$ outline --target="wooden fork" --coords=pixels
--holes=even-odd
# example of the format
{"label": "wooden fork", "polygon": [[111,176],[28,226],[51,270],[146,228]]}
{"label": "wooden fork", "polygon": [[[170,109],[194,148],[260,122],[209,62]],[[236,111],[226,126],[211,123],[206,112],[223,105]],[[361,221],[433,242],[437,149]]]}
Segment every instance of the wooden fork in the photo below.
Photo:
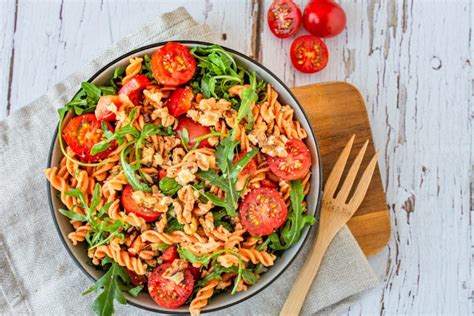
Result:
{"label": "wooden fork", "polygon": [[366,193],[372,177],[377,161],[378,153],[376,153],[368,165],[361,178],[351,199],[346,203],[348,197],[365,153],[368,143],[368,139],[365,143],[354,161],[340,190],[334,199],[334,195],[340,181],[354,141],[355,135],[353,135],[343,150],[327,180],[323,195],[319,229],[319,233],[311,251],[300,273],[297,278],[289,295],[280,313],[280,316],[294,315],[298,315],[301,309],[309,290],[318,270],[323,257],[329,245],[339,230],[348,222],[360,205]]}

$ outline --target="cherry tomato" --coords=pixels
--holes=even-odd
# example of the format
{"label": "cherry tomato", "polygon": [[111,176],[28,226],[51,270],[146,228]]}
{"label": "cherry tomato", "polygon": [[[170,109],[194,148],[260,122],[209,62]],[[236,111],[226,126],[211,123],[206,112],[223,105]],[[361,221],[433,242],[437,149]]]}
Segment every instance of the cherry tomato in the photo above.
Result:
{"label": "cherry tomato", "polygon": [[194,58],[187,47],[179,43],[173,42],[169,42],[155,51],[152,56],[151,60],[151,64],[153,75],[159,84],[167,86],[177,86],[188,82],[193,76],[196,69],[196,63]]}
{"label": "cherry tomato", "polygon": [[147,76],[142,74],[138,74],[134,76],[127,82],[122,87],[118,92],[118,95],[123,94],[127,95],[132,103],[136,105],[141,101],[142,97],[142,92],[147,86],[151,84]]}
{"label": "cherry tomato", "polygon": [[[252,175],[256,172],[257,168],[257,165],[255,161],[255,158],[253,158],[244,168],[240,173],[240,175],[244,176],[248,176]],[[236,164],[245,154],[245,152],[243,152],[234,158],[234,164]]]}
{"label": "cherry tomato", "polygon": [[165,263],[170,263],[174,261],[174,260],[178,258],[178,254],[176,246],[170,246],[165,250],[161,256],[162,261]]}
{"label": "cherry tomato", "polygon": [[252,235],[262,236],[269,235],[281,226],[285,221],[287,217],[287,207],[281,195],[276,189],[266,188],[258,188],[252,190],[246,195],[239,208],[242,224]]}
{"label": "cherry tomato", "polygon": [[274,182],[270,180],[265,178],[266,179],[264,179],[260,181],[260,186],[263,187],[275,189],[279,188],[278,187],[278,185]]}
{"label": "cherry tomato", "polygon": [[126,270],[128,275],[131,283],[136,286],[145,284],[147,283],[147,279],[145,275],[139,275],[134,272],[134,271],[127,269]]}
{"label": "cherry tomato", "polygon": [[200,269],[195,267],[190,264],[189,265],[188,269],[189,269],[194,278],[194,280],[199,280],[201,275]]}
{"label": "cherry tomato", "polygon": [[167,174],[167,171],[165,170],[159,170],[159,174],[158,172],[159,179],[165,178]]}
{"label": "cherry tomato", "polygon": [[[90,152],[93,146],[97,143],[103,140],[104,136],[101,127],[101,123],[96,118],[95,114],[82,114],[84,115],[77,116],[71,119],[63,129],[62,135],[67,145],[78,155],[80,160],[84,162],[96,162],[102,160],[108,156],[110,152],[114,150],[116,146],[115,142],[106,150],[98,154],[92,156]],[[108,129],[113,132],[114,130],[112,126],[107,122]]]}
{"label": "cherry tomato", "polygon": [[[210,129],[195,122],[191,118],[185,117],[180,117],[178,120],[178,125],[176,129],[177,137],[181,138],[181,134],[184,127],[188,131],[189,139],[189,147],[192,147],[196,138],[210,133]],[[205,140],[201,141],[198,148],[211,147],[206,138]]]}
{"label": "cherry tomato", "polygon": [[286,143],[285,148],[288,153],[288,157],[275,157],[267,156],[270,170],[281,179],[286,180],[294,180],[303,178],[309,171],[311,164],[311,157],[308,149],[302,141],[298,139],[291,139]]}
{"label": "cherry tomato", "polygon": [[286,38],[296,33],[300,27],[302,22],[302,17],[300,8],[291,0],[274,0],[270,7],[268,11],[267,17],[267,21],[270,29],[272,33],[276,36],[280,38]]}
{"label": "cherry tomato", "polygon": [[132,195],[134,191],[130,185],[126,185],[122,193],[121,201],[123,207],[127,213],[134,213],[138,216],[143,218],[147,222],[152,222],[157,220],[161,215],[161,213],[139,206],[133,198]]}
{"label": "cherry tomato", "polygon": [[290,53],[291,61],[295,68],[300,71],[306,73],[313,73],[321,71],[322,69],[326,67],[328,60],[328,52],[327,48],[325,44],[322,40],[315,36],[311,35],[302,35],[294,40],[291,46]]}
{"label": "cherry tomato", "polygon": [[303,23],[306,30],[310,33],[316,36],[326,38],[333,37],[339,34],[344,30],[346,23],[346,16],[344,11],[339,4],[335,2],[325,0],[327,1],[310,1],[304,10],[303,19]]}
{"label": "cherry tomato", "polygon": [[117,111],[121,108],[122,103],[119,97],[114,95],[108,95],[104,96],[101,96],[99,100],[95,111],[95,115],[98,121],[111,121],[115,120]]}
{"label": "cherry tomato", "polygon": [[165,104],[168,108],[170,115],[177,117],[183,114],[187,113],[191,106],[191,102],[194,97],[192,90],[188,85],[184,88],[178,88],[174,90]]}
{"label": "cherry tomato", "polygon": [[180,272],[184,274],[184,279],[178,284],[173,280],[164,277],[163,274],[167,268],[171,266],[171,263],[165,263],[158,266],[151,274],[148,281],[148,290],[153,300],[160,306],[167,308],[177,308],[185,303],[193,291],[195,281],[193,276],[189,269],[186,269]]}

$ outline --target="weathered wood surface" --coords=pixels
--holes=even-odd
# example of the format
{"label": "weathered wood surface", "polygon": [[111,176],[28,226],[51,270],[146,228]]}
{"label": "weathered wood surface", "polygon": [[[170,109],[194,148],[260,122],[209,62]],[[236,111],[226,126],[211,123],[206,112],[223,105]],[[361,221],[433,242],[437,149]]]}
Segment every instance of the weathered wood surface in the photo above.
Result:
{"label": "weathered wood surface", "polygon": [[473,51],[472,33],[474,17],[473,4],[468,1],[405,0],[395,1],[342,1],[348,20],[346,31],[338,37],[327,41],[330,52],[330,64],[321,74],[303,75],[295,72],[289,62],[288,51],[291,41],[275,39],[269,32],[264,18],[270,1],[226,1],[222,0],[202,1],[46,1],[0,0],[0,119],[42,94],[50,87],[124,35],[157,15],[182,5],[199,21],[207,22],[222,35],[221,43],[256,57],[291,86],[317,82],[341,80],[350,82],[359,88],[366,101],[376,147],[382,151],[379,162],[392,220],[392,238],[386,250],[369,260],[383,282],[348,310],[348,314],[472,314],[474,305],[473,262],[472,189],[471,184],[474,174],[472,97],[474,88],[472,67]]}

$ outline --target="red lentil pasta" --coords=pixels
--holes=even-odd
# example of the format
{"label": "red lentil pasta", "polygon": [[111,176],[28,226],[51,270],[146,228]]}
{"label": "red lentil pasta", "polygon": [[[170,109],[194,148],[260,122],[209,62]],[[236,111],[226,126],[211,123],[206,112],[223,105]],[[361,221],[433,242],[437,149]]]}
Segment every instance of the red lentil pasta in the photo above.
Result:
{"label": "red lentil pasta", "polygon": [[[290,223],[295,218],[305,216],[307,224],[315,222],[305,211],[304,196],[310,191],[311,158],[304,142],[308,135],[290,106],[281,104],[274,88],[237,64],[230,55],[218,46],[189,49],[178,43],[170,43],[155,51],[151,57],[147,55],[131,58],[128,67],[116,69],[110,86],[98,86],[85,82],[77,96],[60,111],[59,137],[64,156],[57,165],[45,170],[45,174],[64,205],[60,212],[70,219],[73,230],[67,235],[73,245],[86,244],[91,262],[108,271],[109,276],[127,284],[133,294],[150,295],[160,307],[175,308],[188,303],[191,314],[198,314],[218,293],[243,291],[257,282],[262,275],[292,243],[284,238],[288,235],[301,236]],[[166,63],[162,56],[170,50],[185,61],[182,68]],[[223,80],[210,65],[217,60],[221,61],[218,66],[227,78]],[[128,271],[129,278],[124,277],[119,271]],[[179,285],[183,290],[175,291]]]}

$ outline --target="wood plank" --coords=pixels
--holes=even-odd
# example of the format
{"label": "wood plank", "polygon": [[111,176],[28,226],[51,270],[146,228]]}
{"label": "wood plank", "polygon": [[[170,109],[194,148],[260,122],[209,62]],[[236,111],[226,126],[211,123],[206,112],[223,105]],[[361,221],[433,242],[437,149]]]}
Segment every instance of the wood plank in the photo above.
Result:
{"label": "wood plank", "polygon": [[[118,2],[110,1],[61,1],[38,2],[32,1],[19,1],[17,14],[20,22],[13,38],[13,21],[15,14],[15,3],[8,0],[6,10],[0,10],[0,17],[2,17],[2,35],[1,70],[8,70],[12,64],[12,76],[11,85],[8,76],[2,76],[0,83],[0,119],[7,116],[6,108],[8,91],[11,90],[10,111],[17,109],[38,97],[70,73],[79,70],[81,66],[119,39],[160,15],[183,5],[183,2],[171,1],[122,1]],[[251,37],[256,6],[251,2],[243,3],[230,0],[223,1],[214,0],[210,1],[191,1],[187,6],[188,11],[199,22],[206,22],[221,35],[220,43],[250,55],[252,52]],[[10,58],[13,48],[15,52],[14,58]]]}

